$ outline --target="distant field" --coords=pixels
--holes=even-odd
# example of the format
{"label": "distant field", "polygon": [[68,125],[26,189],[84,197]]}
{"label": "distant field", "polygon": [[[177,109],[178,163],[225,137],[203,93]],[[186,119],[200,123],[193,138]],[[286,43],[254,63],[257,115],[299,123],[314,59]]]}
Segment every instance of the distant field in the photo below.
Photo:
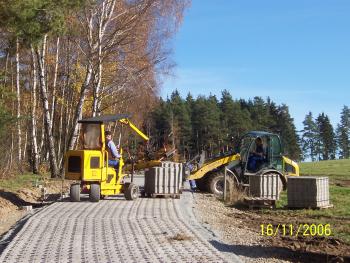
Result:
{"label": "distant field", "polygon": [[350,159],[345,159],[343,160],[331,160],[327,161],[309,162],[300,163],[300,171],[302,175],[314,175],[329,176],[331,181],[334,180],[350,180]]}
{"label": "distant field", "polygon": [[335,207],[328,209],[314,210],[310,209],[294,210],[282,209],[287,203],[287,197],[286,192],[282,192],[281,199],[278,203],[278,207],[281,208],[274,211],[268,211],[272,214],[276,213],[293,217],[297,217],[302,221],[308,221],[311,223],[331,224],[333,235],[350,244],[350,159],[344,160],[336,160],[299,163],[301,175],[324,176],[328,176],[330,181],[330,196],[331,202]]}

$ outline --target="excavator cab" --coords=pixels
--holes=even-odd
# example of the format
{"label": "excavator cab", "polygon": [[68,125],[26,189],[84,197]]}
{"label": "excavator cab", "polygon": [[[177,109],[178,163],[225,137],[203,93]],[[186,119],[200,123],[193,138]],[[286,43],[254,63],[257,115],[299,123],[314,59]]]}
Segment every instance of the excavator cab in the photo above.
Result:
{"label": "excavator cab", "polygon": [[89,193],[90,200],[96,202],[102,197],[123,193],[127,200],[137,199],[139,191],[138,186],[132,183],[124,183],[125,172],[123,173],[124,168],[123,150],[121,146],[119,150],[120,155],[119,162],[117,169],[108,165],[108,152],[105,135],[105,124],[112,122],[127,125],[146,141],[150,139],[144,134],[134,125],[130,122],[128,114],[120,114],[118,115],[107,115],[83,119],[78,122],[81,124],[80,149],[76,150],[70,150],[66,153],[65,164],[65,179],[69,180],[80,181],[72,184],[70,190],[70,196],[72,201],[80,201],[80,193],[85,191]]}

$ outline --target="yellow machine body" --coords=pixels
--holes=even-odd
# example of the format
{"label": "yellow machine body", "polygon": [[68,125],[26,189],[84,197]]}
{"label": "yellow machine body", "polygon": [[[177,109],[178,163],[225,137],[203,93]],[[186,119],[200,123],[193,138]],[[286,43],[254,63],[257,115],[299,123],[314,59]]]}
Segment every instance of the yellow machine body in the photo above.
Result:
{"label": "yellow machine body", "polygon": [[244,175],[246,171],[246,166],[248,161],[249,151],[253,146],[254,142],[257,137],[264,137],[269,138],[269,145],[270,149],[269,153],[273,161],[270,162],[276,167],[275,170],[286,178],[286,176],[299,176],[299,166],[297,163],[286,157],[281,155],[282,149],[279,137],[277,135],[265,132],[253,131],[248,133],[242,138],[241,145],[241,154],[232,154],[207,160],[203,165],[192,170],[190,174],[187,179],[191,180],[200,179],[207,175],[206,174],[219,168],[228,165],[232,166],[240,165],[242,166],[243,174]]}
{"label": "yellow machine body", "polygon": [[234,161],[240,161],[240,155],[238,154],[234,154],[232,155],[231,155],[216,159],[212,161],[207,162],[201,167],[195,170],[193,170],[188,178],[190,180],[199,179],[206,175],[209,172],[217,168],[228,164]]}
{"label": "yellow machine body", "polygon": [[[201,168],[200,168],[193,171],[191,173],[187,179],[189,180],[193,180],[202,178],[204,176],[209,172],[220,167],[228,164],[232,164],[232,162],[236,162],[238,164],[241,160],[240,154],[235,154],[227,156],[205,163]],[[283,165],[282,174],[286,176],[299,176],[299,165],[295,162],[288,158],[284,156],[282,157],[283,161]]]}
{"label": "yellow machine body", "polygon": [[[123,151],[120,147],[120,157],[117,171],[114,167],[108,166],[108,152],[106,148],[105,131],[104,123],[102,122],[86,121],[82,123],[82,133],[83,149],[79,150],[68,150],[65,157],[65,179],[79,181],[89,190],[91,183],[98,183],[100,186],[102,196],[115,195],[119,194],[123,192],[122,178],[128,174],[123,173],[124,162],[123,157]],[[126,118],[122,118],[117,120],[122,124],[126,124],[145,140],[149,138],[138,129]]]}
{"label": "yellow machine body", "polygon": [[283,174],[287,176],[299,176],[300,170],[299,165],[294,161],[284,156],[282,156],[283,162]]}

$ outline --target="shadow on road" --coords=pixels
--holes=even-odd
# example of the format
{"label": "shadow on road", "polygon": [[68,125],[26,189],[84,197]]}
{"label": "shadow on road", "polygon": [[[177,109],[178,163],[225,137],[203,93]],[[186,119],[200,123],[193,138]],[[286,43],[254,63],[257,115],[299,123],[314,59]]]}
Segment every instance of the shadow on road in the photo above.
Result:
{"label": "shadow on road", "polygon": [[326,262],[350,262],[350,257],[338,257],[333,255],[329,255],[320,253],[307,252],[295,251],[287,248],[277,247],[265,247],[253,245],[252,246],[242,245],[233,245],[227,244],[214,240],[209,241],[216,249],[222,252],[234,253],[238,256],[244,256],[250,258],[271,258],[271,254],[277,259],[285,260],[289,260],[293,262],[315,262],[319,263]]}

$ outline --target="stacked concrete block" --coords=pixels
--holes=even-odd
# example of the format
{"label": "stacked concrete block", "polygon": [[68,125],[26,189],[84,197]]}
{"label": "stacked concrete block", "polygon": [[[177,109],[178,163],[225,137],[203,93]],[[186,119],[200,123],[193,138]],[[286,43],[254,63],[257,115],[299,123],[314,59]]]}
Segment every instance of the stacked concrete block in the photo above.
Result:
{"label": "stacked concrete block", "polygon": [[330,205],[329,194],[329,181],[328,177],[302,176],[289,176],[288,178],[287,187],[288,207],[301,208],[319,208],[326,207]]}
{"label": "stacked concrete block", "polygon": [[249,175],[249,193],[251,197],[255,197],[263,199],[275,200],[279,200],[279,195],[283,187],[282,182],[279,175],[275,173],[269,173],[267,174],[266,174]]}
{"label": "stacked concrete block", "polygon": [[161,163],[161,167],[163,167],[174,168],[178,174],[178,176],[181,176],[181,180],[183,181],[185,177],[185,169],[183,164],[181,163],[166,161],[165,161]]}
{"label": "stacked concrete block", "polygon": [[180,194],[180,187],[182,182],[182,178],[180,173],[174,168],[166,167],[153,167],[145,172],[145,194]]}

